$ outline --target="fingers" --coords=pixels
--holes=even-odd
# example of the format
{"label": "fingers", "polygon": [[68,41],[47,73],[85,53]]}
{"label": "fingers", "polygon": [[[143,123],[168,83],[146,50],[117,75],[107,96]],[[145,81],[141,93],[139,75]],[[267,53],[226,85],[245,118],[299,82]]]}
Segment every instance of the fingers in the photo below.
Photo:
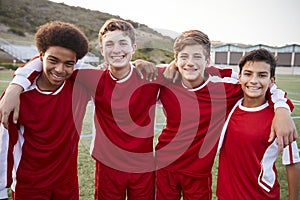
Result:
{"label": "fingers", "polygon": [[275,138],[275,133],[273,128],[271,128],[270,136],[269,137],[268,142],[272,142]]}
{"label": "fingers", "polygon": [[291,137],[287,136],[284,136],[283,139],[283,144],[284,146],[282,147],[285,147],[291,143],[292,141],[290,143],[289,138]]}
{"label": "fingers", "polygon": [[137,61],[136,59],[133,63],[139,76],[140,76],[142,80],[144,77],[142,73],[142,71],[145,71],[145,74],[146,80],[151,81],[155,80],[158,74],[158,71],[156,65],[154,63],[146,61],[139,59]]}
{"label": "fingers", "polygon": [[[8,123],[9,125],[8,121],[10,113],[10,112],[9,112],[4,111],[0,112],[0,124],[1,122],[6,129],[8,128]],[[13,123],[16,124],[17,124],[19,117],[19,107],[17,107],[12,111],[13,113]]]}
{"label": "fingers", "polygon": [[17,124],[18,119],[19,115],[19,107],[15,108],[15,109],[13,113],[13,123],[16,124]]}
{"label": "fingers", "polygon": [[155,81],[158,75],[158,69],[156,65],[154,69]]}
{"label": "fingers", "polygon": [[152,67],[151,63],[148,63],[148,67],[147,67],[144,69],[146,73],[146,80],[151,81],[153,80],[154,72],[153,65]]}
{"label": "fingers", "polygon": [[172,80],[173,78],[173,73],[169,72],[173,69],[169,68],[166,68],[164,72],[163,71],[163,76],[167,79]]}
{"label": "fingers", "polygon": [[163,74],[166,79],[171,80],[174,82],[175,82],[179,79],[180,75],[178,71],[178,67],[176,65],[175,61],[173,60],[166,68]]}
{"label": "fingers", "polygon": [[282,153],[283,151],[284,146],[284,142],[283,137],[277,137],[278,141],[278,151]]}
{"label": "fingers", "polygon": [[174,81],[177,80],[179,75],[177,70],[171,67],[167,67],[164,72],[163,74],[166,79]]}
{"label": "fingers", "polygon": [[179,78],[180,73],[177,71],[176,70],[175,75],[173,79],[173,83],[175,83]]}
{"label": "fingers", "polygon": [[298,134],[296,130],[295,130],[293,134],[293,140],[297,140],[298,136]]}
{"label": "fingers", "polygon": [[151,65],[151,66],[147,68],[149,71],[148,73],[146,69],[146,73],[147,75],[146,80],[147,80],[151,82],[151,81],[156,80],[156,79],[158,75],[158,70],[156,66],[156,64],[155,66],[152,62]]}
{"label": "fingers", "polygon": [[155,64],[150,62],[149,63],[149,67],[146,68],[150,71],[148,73],[146,69],[147,76],[147,80],[151,81],[156,80],[156,79],[158,75],[158,70]]}
{"label": "fingers", "polygon": [[292,134],[290,135],[292,135],[292,139],[290,139],[291,142],[297,140],[298,136],[297,129],[295,124],[293,120],[293,122],[294,128],[292,129],[294,129]]}
{"label": "fingers", "polygon": [[8,128],[8,123],[9,113],[5,112],[3,112],[2,115],[1,122],[6,129]]}
{"label": "fingers", "polygon": [[136,68],[136,71],[138,75],[141,79],[144,79],[144,77],[142,73],[140,68]]}

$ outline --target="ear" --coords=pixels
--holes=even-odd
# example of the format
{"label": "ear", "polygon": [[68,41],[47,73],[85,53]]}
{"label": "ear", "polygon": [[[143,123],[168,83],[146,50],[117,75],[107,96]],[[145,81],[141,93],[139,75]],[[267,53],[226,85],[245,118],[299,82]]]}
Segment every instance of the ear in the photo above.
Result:
{"label": "ear", "polygon": [[39,55],[41,61],[43,61],[43,52],[41,51]]}
{"label": "ear", "polygon": [[132,56],[135,52],[137,48],[137,46],[134,42],[134,44],[132,44],[132,51],[131,54],[132,52]]}
{"label": "ear", "polygon": [[101,55],[104,56],[103,53],[103,46],[101,45],[100,44],[99,48]]}
{"label": "ear", "polygon": [[239,72],[238,76],[238,80],[240,83],[240,79],[241,75]]}
{"label": "ear", "polygon": [[135,42],[132,46],[133,50],[133,52],[136,51],[137,47],[137,44]]}
{"label": "ear", "polygon": [[174,62],[177,62],[178,60],[178,53],[175,53],[174,56]]}
{"label": "ear", "polygon": [[211,57],[207,58],[206,63],[206,67],[209,67],[210,63],[210,58]]}
{"label": "ear", "polygon": [[276,83],[275,78],[276,80],[275,76],[270,78],[270,82],[269,87]]}
{"label": "ear", "polygon": [[275,76],[271,78],[271,82],[274,83],[276,83],[276,77]]}
{"label": "ear", "polygon": [[276,83],[276,79],[274,75],[271,79],[271,83],[273,84]]}

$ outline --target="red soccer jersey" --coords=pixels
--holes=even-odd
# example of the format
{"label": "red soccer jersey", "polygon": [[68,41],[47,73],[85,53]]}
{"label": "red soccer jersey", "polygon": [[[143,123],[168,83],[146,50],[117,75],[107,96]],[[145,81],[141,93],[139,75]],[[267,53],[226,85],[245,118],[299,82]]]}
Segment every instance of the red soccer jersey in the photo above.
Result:
{"label": "red soccer jersey", "polygon": [[159,76],[155,82],[150,82],[146,80],[142,80],[137,74],[133,66],[128,76],[121,80],[115,79],[108,70],[104,72],[99,70],[79,70],[76,78],[90,89],[94,97],[95,105],[95,123],[96,133],[93,140],[91,151],[93,157],[102,163],[112,168],[122,171],[135,173],[153,171],[154,167],[153,145],[155,114],[155,107],[160,86],[165,81],[162,75],[162,69],[160,69]]}
{"label": "red soccer jersey", "polygon": [[157,162],[158,168],[166,167],[166,169],[175,172],[197,177],[204,177],[210,175],[216,152],[217,142],[224,122],[228,113],[236,102],[243,95],[239,84],[235,80],[235,84],[223,82],[224,80],[217,77],[209,77],[209,79],[196,89],[187,89],[180,83],[161,88],[160,99],[164,107],[167,118],[167,123],[158,139],[158,143],[156,147]]}
{"label": "red soccer jersey", "polygon": [[[8,128],[10,144],[14,148],[13,154],[14,160],[13,181],[12,188],[15,192],[20,188],[34,190],[50,190],[67,181],[74,180],[74,184],[78,184],[77,177],[77,156],[79,136],[85,111],[86,104],[88,100],[87,96],[84,90],[77,88],[76,95],[80,95],[80,99],[72,96],[73,83],[72,81],[67,80],[60,88],[53,92],[43,91],[39,90],[35,84],[27,91],[21,94],[20,99],[20,109],[18,125],[13,124],[11,120]],[[7,168],[11,171],[11,167]],[[7,181],[9,182],[10,176]],[[9,161],[7,158],[5,161]],[[7,166],[10,166],[9,162]]]}
{"label": "red soccer jersey", "polygon": [[[275,164],[278,152],[277,140],[270,143],[268,140],[274,113],[273,109],[269,107],[267,103],[259,107],[253,108],[248,108],[244,107],[240,104],[241,100],[228,121],[227,131],[220,152],[218,174],[217,195],[220,200],[224,199],[279,199],[280,195],[280,191]],[[284,164],[290,164],[294,162],[300,162],[297,146],[295,142],[290,146],[285,148],[283,155],[283,159],[289,161]]]}
{"label": "red soccer jersey", "polygon": [[[77,75],[76,79],[89,88],[94,97],[96,109],[95,121],[96,131],[91,149],[93,157],[99,161],[113,168],[129,172],[137,172],[153,170],[153,155],[152,155],[154,127],[154,108],[159,90],[162,86],[161,93],[161,97],[165,107],[168,121],[167,127],[164,131],[158,145],[158,149],[170,142],[177,132],[181,133],[181,130],[177,130],[179,126],[183,128],[180,124],[186,124],[191,134],[177,134],[187,136],[183,140],[189,142],[178,143],[179,146],[194,141],[193,146],[189,151],[199,152],[203,159],[208,159],[208,166],[202,166],[204,170],[194,170],[198,167],[188,167],[183,171],[193,174],[199,175],[199,171],[205,172],[209,172],[211,168],[211,163],[215,154],[206,155],[215,143],[217,137],[213,134],[219,134],[220,125],[225,119],[228,110],[241,94],[237,94],[237,90],[241,91],[238,85],[220,83],[216,84],[212,84],[211,79],[194,91],[190,91],[177,84],[173,85],[162,77],[162,68],[160,71],[159,76],[155,82],[149,82],[145,80],[141,80],[137,75],[132,67],[129,75],[121,80],[116,80],[108,70],[104,72],[100,70],[77,70]],[[216,74],[221,76],[232,75],[232,70],[228,69],[217,69],[210,67],[206,69],[208,73]],[[187,102],[181,114],[179,109],[183,106],[176,103],[176,99],[172,93],[168,91],[169,86],[178,94],[178,98],[182,102]],[[36,70],[42,70],[38,60],[32,62],[31,75]],[[184,169],[189,160],[177,164],[180,168]],[[24,73],[29,80],[28,69],[20,69],[20,74]],[[199,124],[199,112],[205,112],[206,120],[203,116]],[[190,96],[196,95],[196,98],[186,99],[185,95]],[[204,143],[204,137],[206,132],[213,133],[206,137]],[[177,158],[180,153],[175,151],[173,155]],[[192,116],[196,116],[190,120],[183,120]],[[198,102],[204,101],[203,107]],[[197,108],[189,105],[199,105]],[[203,141],[205,148],[201,148]],[[212,111],[212,114],[206,114]],[[212,101],[209,99],[216,99]],[[196,134],[195,140],[193,139]]]}

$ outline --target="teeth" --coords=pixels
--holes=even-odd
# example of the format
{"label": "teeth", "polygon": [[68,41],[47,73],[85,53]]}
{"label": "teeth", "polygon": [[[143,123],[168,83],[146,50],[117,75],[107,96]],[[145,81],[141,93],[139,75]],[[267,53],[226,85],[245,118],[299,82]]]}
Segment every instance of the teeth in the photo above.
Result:
{"label": "teeth", "polygon": [[56,78],[63,78],[63,76],[59,76],[55,74],[52,75]]}
{"label": "teeth", "polygon": [[112,56],[113,59],[121,59],[125,57],[126,56]]}
{"label": "teeth", "polygon": [[261,88],[260,87],[248,86],[246,87],[249,89],[253,89],[257,90]]}
{"label": "teeth", "polygon": [[58,81],[60,81],[64,79],[64,76],[59,76],[55,74],[52,74],[53,78],[57,80]]}

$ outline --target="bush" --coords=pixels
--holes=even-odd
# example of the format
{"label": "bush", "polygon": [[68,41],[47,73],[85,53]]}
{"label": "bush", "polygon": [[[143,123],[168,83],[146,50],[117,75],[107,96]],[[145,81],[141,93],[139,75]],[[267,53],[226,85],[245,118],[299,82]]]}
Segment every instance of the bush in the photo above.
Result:
{"label": "bush", "polygon": [[10,27],[9,32],[11,32],[17,35],[25,37],[25,33],[21,30],[17,28],[11,28]]}

